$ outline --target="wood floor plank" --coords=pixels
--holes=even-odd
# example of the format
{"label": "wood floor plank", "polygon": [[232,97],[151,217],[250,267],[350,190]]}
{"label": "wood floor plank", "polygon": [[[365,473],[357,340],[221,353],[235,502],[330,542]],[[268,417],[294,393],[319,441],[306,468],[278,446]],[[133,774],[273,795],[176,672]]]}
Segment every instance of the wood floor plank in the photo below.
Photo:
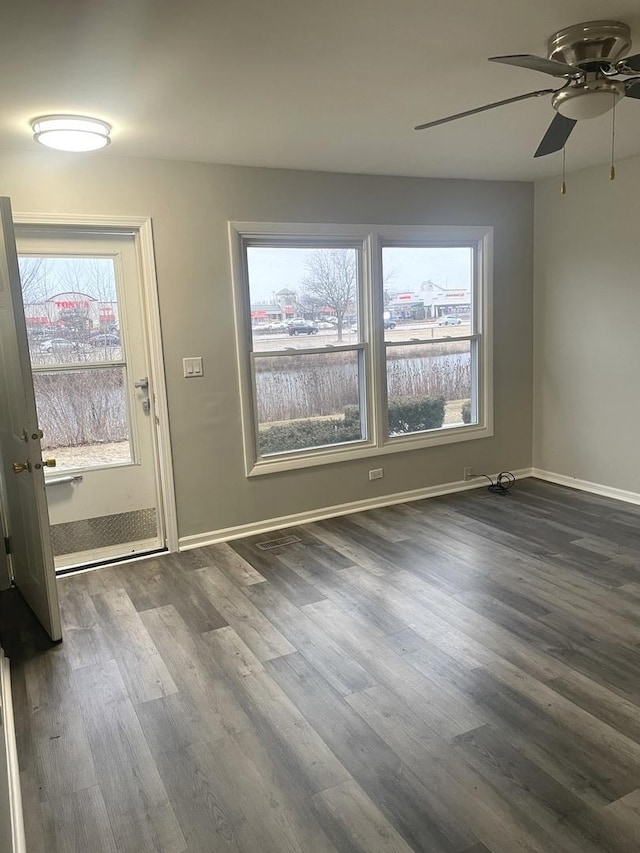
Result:
{"label": "wood floor plank", "polygon": [[145,853],[152,850],[161,853],[184,853],[187,847],[134,709],[119,669],[113,660],[101,666],[88,666],[74,671],[74,678],[96,768],[96,772],[119,853]]}
{"label": "wood floor plank", "polygon": [[354,781],[347,781],[314,795],[314,802],[322,824],[338,849],[362,853],[411,853],[412,848],[407,844]]}
{"label": "wood floor plank", "polygon": [[259,589],[263,584],[254,584],[240,589],[217,567],[212,566],[195,572],[198,582],[223,616],[260,660],[265,660],[294,652],[296,648],[288,642],[282,634],[251,602],[243,593],[244,589]]}
{"label": "wood floor plank", "polygon": [[560,848],[580,853],[596,853],[612,843],[616,850],[634,853],[637,841],[625,832],[624,826],[613,819],[604,820],[600,811],[586,804],[509,743],[503,734],[488,725],[456,738],[455,745],[469,762],[508,800],[527,812],[538,823],[552,834]]}
{"label": "wood floor plank", "polygon": [[388,573],[395,571],[396,566],[370,549],[366,545],[362,544],[363,538],[360,534],[353,535],[352,531],[343,537],[340,526],[343,521],[327,520],[310,524],[306,526],[313,536],[340,554],[351,562],[361,566],[375,575],[383,576]]}
{"label": "wood floor plank", "polygon": [[292,646],[308,659],[339,693],[346,694],[372,685],[375,681],[365,668],[352,658],[337,644],[318,629],[316,625],[269,584],[248,587],[247,593],[252,601],[272,624],[276,625]]}
{"label": "wood floor plank", "polygon": [[229,788],[221,781],[221,755],[223,751],[220,742],[203,740],[192,743],[180,749],[164,751],[157,758],[158,767],[188,845],[189,853],[219,853],[241,853],[260,849],[259,837],[253,832],[237,803],[231,799]]}
{"label": "wood floor plank", "polygon": [[79,697],[73,680],[72,671],[61,650],[57,649],[46,655],[41,655],[30,659],[23,665],[29,705],[28,718],[32,744],[39,776],[40,797],[44,800],[97,785],[97,775],[84,721],[78,706]]}
{"label": "wood floor plank", "polygon": [[[532,851],[560,850],[551,836],[531,819],[528,809],[521,809],[498,794],[493,786],[464,761],[459,761],[447,742],[425,728],[422,716],[415,713],[414,707],[403,703],[387,689],[378,687],[351,696],[346,699],[424,784],[431,802],[435,803],[446,825],[455,819],[468,834],[472,833],[495,849],[507,851],[517,849]],[[453,814],[447,810],[451,803],[465,802],[464,812],[456,808]]]}
{"label": "wood floor plank", "polygon": [[248,737],[251,732],[251,724],[235,697],[202,637],[193,634],[172,605],[143,612],[142,617],[179,689],[181,695],[176,701],[170,702],[171,696],[161,707],[152,709],[163,717],[180,711],[181,703],[187,708],[176,739],[189,743],[199,738],[197,732],[201,730],[200,738],[221,739],[226,735],[233,736],[239,733]]}
{"label": "wood floor plank", "polygon": [[434,853],[458,851],[467,846],[464,834],[443,826],[432,809],[429,794],[420,782],[398,757],[340,697],[299,653],[266,662],[266,668],[304,715],[370,798],[376,802],[395,829],[414,850]]}
{"label": "wood floor plank", "polygon": [[[203,636],[193,636],[172,606],[144,612],[143,617],[175,678],[188,705],[187,719],[182,719],[174,696],[165,697],[161,707],[157,702],[139,706],[145,731],[151,735],[152,751],[161,757],[166,751],[162,745],[162,729],[169,723],[168,742],[177,743],[179,749],[188,749],[196,742],[197,730],[228,757],[228,782],[231,787],[238,786],[237,796],[242,796],[250,808],[254,827],[261,807],[269,810],[269,819],[274,821],[274,840],[280,837],[275,828],[285,826],[285,840],[280,840],[283,849],[313,849],[313,843],[320,850],[331,849],[305,799],[316,788],[307,789],[305,783],[307,776],[301,762],[294,761],[295,753],[282,747],[282,735],[260,738],[264,731],[252,711],[259,703],[259,691],[247,712],[212,652],[212,647]],[[321,767],[315,773],[309,768],[307,777],[319,779],[324,771]],[[286,708],[282,708],[280,720],[286,719]],[[333,773],[327,777],[332,783],[336,777]],[[273,849],[279,849],[275,840]]]}
{"label": "wood floor plank", "polygon": [[268,581],[276,588],[293,604],[298,606],[320,600],[325,597],[316,586],[308,582],[279,559],[279,548],[272,551],[262,551],[256,545],[266,537],[262,536],[243,540],[237,540],[232,543],[233,550],[245,559],[250,561],[264,579]]}
{"label": "wood floor plank", "polygon": [[122,580],[124,587],[135,607],[139,611],[169,605],[173,605],[193,631],[200,632],[216,629],[228,624],[194,580],[194,567],[183,565],[183,558],[175,555],[166,555],[161,559],[145,561],[141,563],[136,571],[123,576]]}
{"label": "wood floor plank", "polygon": [[419,709],[423,720],[435,731],[444,737],[449,738],[481,725],[484,720],[463,694],[437,684],[422,672],[408,663],[382,640],[371,636],[354,621],[329,602],[321,602],[302,608],[330,636],[340,640],[342,647],[353,657],[361,661],[375,681],[384,684],[410,705]]}
{"label": "wood floor plank", "polygon": [[253,566],[234,551],[229,543],[221,543],[204,547],[202,551],[209,557],[209,565],[213,565],[220,569],[233,582],[239,586],[246,586],[266,581],[265,579]]}
{"label": "wood floor plank", "polygon": [[209,645],[217,663],[225,673],[233,685],[235,696],[255,726],[261,741],[267,745],[272,755],[282,754],[282,759],[291,769],[293,775],[310,794],[335,786],[350,779],[350,775],[291,701],[266,672],[260,663],[230,627],[208,633],[204,638]]}
{"label": "wood floor plank", "polygon": [[177,688],[131,600],[123,589],[114,589],[93,597],[93,602],[113,651],[113,656],[125,682],[131,699],[135,702],[142,702],[177,692]]}
{"label": "wood floor plank", "polygon": [[634,741],[640,744],[640,702],[632,701],[578,672],[569,671],[563,676],[552,679],[547,683],[556,692]]}
{"label": "wood floor plank", "polygon": [[[406,628],[406,622],[390,611],[385,605],[385,600],[374,594],[370,594],[354,583],[350,576],[354,573],[355,567],[351,566],[349,570],[345,570],[326,579],[318,579],[315,584],[321,589],[327,598],[335,602],[346,612],[355,619],[359,621],[368,629],[380,634],[393,634]],[[290,563],[295,570],[295,564]],[[285,555],[284,560],[288,559]]]}
{"label": "wood floor plank", "polygon": [[[511,631],[446,594],[409,572],[400,571],[382,581],[377,581],[379,593],[396,602],[396,607],[405,610],[409,616],[409,627],[426,638],[437,642],[437,633],[433,629],[433,617],[439,617],[444,626],[461,633],[483,646],[487,652],[499,657],[503,656],[526,671],[542,680],[562,674],[564,668],[555,661],[556,655],[552,656],[536,642],[524,640]],[[362,574],[358,578],[358,583],[372,585],[371,579]]]}
{"label": "wood floor plank", "polygon": [[486,670],[478,669],[470,677],[476,682],[466,688],[484,712],[492,715],[494,724],[507,736],[509,740],[547,773],[587,803],[597,806],[604,806],[633,789],[637,779],[637,771],[633,761],[614,771],[614,757],[609,757],[604,763],[602,759],[608,752],[590,741],[587,749],[569,727],[557,719],[551,710],[547,711],[537,703],[502,681]]}
{"label": "wood floor plank", "polygon": [[111,827],[100,788],[93,786],[52,800],[42,805],[43,821],[47,850],[63,850],[69,853],[85,853],[89,851],[97,853],[117,853],[121,849],[117,845]]}
{"label": "wood floor plank", "polygon": [[61,616],[65,626],[65,653],[70,663],[73,668],[105,662],[113,657],[113,651],[95,608],[93,600],[89,594],[83,590],[62,596],[60,600]]}

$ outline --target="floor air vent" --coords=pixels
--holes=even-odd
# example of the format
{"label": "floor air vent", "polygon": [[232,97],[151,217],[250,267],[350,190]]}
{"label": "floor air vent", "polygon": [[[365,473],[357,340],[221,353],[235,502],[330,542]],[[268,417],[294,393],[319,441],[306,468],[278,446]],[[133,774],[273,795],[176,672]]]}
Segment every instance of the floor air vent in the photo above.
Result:
{"label": "floor air vent", "polygon": [[256,543],[256,547],[262,550],[268,550],[282,547],[294,544],[302,541],[298,536],[291,535],[281,537],[263,541],[263,542]]}

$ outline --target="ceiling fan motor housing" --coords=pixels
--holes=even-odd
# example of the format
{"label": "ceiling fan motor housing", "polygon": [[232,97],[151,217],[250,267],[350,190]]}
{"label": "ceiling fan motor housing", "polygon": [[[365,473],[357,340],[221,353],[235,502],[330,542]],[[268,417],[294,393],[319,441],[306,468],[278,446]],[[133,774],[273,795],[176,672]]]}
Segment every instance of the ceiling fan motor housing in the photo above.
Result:
{"label": "ceiling fan motor housing", "polygon": [[600,20],[573,25],[560,30],[550,37],[547,43],[547,54],[549,59],[580,67],[584,70],[593,70],[615,63],[631,48],[630,26],[620,21]]}

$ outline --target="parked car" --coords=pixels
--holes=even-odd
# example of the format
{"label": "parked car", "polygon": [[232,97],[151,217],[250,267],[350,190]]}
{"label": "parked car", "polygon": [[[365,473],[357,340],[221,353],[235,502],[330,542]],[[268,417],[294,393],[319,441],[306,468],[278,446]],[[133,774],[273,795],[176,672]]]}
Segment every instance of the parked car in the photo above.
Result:
{"label": "parked car", "polygon": [[318,326],[312,323],[304,320],[293,320],[288,327],[288,333],[292,336],[296,336],[301,334],[314,335],[318,333]]}
{"label": "parked car", "polygon": [[396,326],[396,322],[393,320],[389,318],[390,319],[384,319],[384,329],[394,329]]}
{"label": "parked car", "polygon": [[269,323],[262,327],[263,328],[268,331],[285,331],[288,327],[287,323],[280,321],[275,321]]}
{"label": "parked car", "polygon": [[93,347],[104,346],[116,346],[120,345],[120,339],[118,335],[114,334],[105,333],[103,334],[97,334],[90,337],[89,342]]}
{"label": "parked car", "polygon": [[41,341],[38,346],[39,350],[49,353],[60,352],[66,352],[79,349],[79,344],[64,338],[54,338]]}
{"label": "parked car", "polygon": [[438,326],[448,326],[461,325],[462,321],[459,317],[453,316],[443,316],[438,319]]}
{"label": "parked car", "polygon": [[335,324],[324,320],[322,321],[318,321],[314,324],[320,329],[325,330],[335,330]]}

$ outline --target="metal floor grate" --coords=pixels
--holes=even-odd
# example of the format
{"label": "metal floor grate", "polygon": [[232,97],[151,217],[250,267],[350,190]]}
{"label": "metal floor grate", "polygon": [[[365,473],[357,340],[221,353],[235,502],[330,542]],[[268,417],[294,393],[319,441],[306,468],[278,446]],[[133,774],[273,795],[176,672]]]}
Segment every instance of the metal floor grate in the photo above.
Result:
{"label": "metal floor grate", "polygon": [[262,542],[256,543],[256,547],[262,550],[268,550],[282,547],[294,544],[302,541],[300,538],[294,535],[290,535],[268,540]]}

